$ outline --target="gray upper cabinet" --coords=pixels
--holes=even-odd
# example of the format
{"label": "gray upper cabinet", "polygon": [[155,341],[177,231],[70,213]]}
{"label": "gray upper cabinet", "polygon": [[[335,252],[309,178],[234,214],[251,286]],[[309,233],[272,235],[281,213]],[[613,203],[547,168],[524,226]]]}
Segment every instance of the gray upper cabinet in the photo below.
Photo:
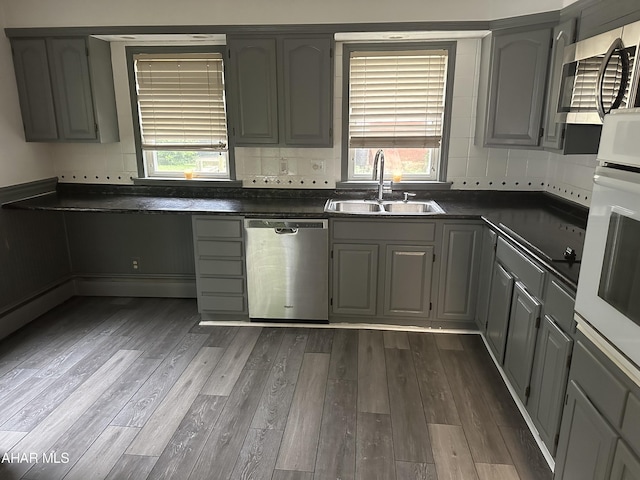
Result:
{"label": "gray upper cabinet", "polygon": [[461,321],[473,321],[475,317],[476,300],[478,292],[478,274],[480,262],[480,253],[482,238],[482,225],[445,224],[443,228],[442,259],[440,268],[437,315],[438,320]]}
{"label": "gray upper cabinet", "polygon": [[332,147],[332,51],[333,41],[331,35],[308,36],[286,35],[264,36],[228,36],[230,68],[228,78],[232,116],[231,120],[235,134],[235,146],[266,145]]}
{"label": "gray upper cabinet", "polygon": [[45,39],[21,39],[12,41],[13,58],[26,141],[56,141],[58,137],[57,127],[46,44]]}
{"label": "gray upper cabinet", "polygon": [[287,145],[331,146],[331,115],[332,107],[331,89],[332,73],[330,52],[332,42],[329,37],[312,39],[284,38],[282,48],[283,53],[284,123],[285,141]]}
{"label": "gray upper cabinet", "polygon": [[488,319],[486,329],[486,338],[489,346],[492,350],[499,364],[503,363],[507,331],[514,283],[514,277],[508,272],[497,262],[495,262],[492,276],[489,300]]}
{"label": "gray upper cabinet", "polygon": [[563,145],[564,130],[565,126],[563,123],[556,123],[555,118],[558,104],[564,52],[564,48],[575,41],[575,19],[570,19],[555,27],[553,32],[551,58],[548,79],[548,90],[546,99],[543,136],[543,147],[551,149],[561,149]]}
{"label": "gray upper cabinet", "polygon": [[119,138],[110,49],[109,43],[90,37],[66,37],[62,38],[11,39],[26,141],[95,142],[116,142]]}
{"label": "gray upper cabinet", "polygon": [[510,315],[504,362],[504,370],[512,385],[523,403],[527,402],[530,390],[529,384],[531,376],[535,347],[540,320],[541,303],[534,297],[528,293],[524,285],[518,281],[515,287]]}
{"label": "gray upper cabinet", "polygon": [[386,252],[384,287],[384,315],[391,316],[420,316],[425,317],[429,315],[434,250],[434,246],[417,246],[387,245]]}
{"label": "gray upper cabinet", "polygon": [[[476,142],[484,146],[539,146],[551,33],[549,27],[538,30],[513,33],[494,33],[491,39],[489,68],[483,68],[489,79],[480,79],[481,88],[488,84],[487,97],[479,96],[479,102],[486,102],[478,107],[479,118]],[[485,55],[487,48],[482,48]]]}
{"label": "gray upper cabinet", "polygon": [[276,38],[240,38],[230,37],[229,42],[229,75],[232,85],[230,89],[231,101],[232,119],[234,126],[236,145],[269,144],[275,144],[279,143],[278,130],[278,109],[276,56]]}

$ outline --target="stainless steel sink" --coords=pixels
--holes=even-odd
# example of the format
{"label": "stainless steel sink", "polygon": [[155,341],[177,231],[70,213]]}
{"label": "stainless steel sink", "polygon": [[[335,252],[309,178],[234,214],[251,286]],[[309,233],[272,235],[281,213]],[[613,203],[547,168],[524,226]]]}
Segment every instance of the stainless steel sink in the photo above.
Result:
{"label": "stainless steel sink", "polygon": [[370,200],[339,200],[329,199],[325,205],[325,212],[351,214],[384,215],[426,215],[441,214],[445,212],[435,201],[429,200],[422,201],[416,200],[412,201],[392,200],[384,201],[380,203]]}
{"label": "stainless steel sink", "polygon": [[325,211],[330,212],[336,212],[354,214],[369,214],[382,213],[383,210],[381,205],[375,201],[359,200],[329,200],[325,206]]}
{"label": "stainless steel sink", "polygon": [[443,209],[434,201],[407,201],[407,202],[399,200],[400,201],[385,201],[381,204],[387,213],[394,214],[439,214],[444,213]]}

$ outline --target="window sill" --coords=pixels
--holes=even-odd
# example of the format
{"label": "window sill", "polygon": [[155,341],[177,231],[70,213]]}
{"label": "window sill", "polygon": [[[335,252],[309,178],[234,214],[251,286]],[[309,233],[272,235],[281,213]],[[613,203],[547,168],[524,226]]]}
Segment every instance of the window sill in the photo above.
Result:
{"label": "window sill", "polygon": [[[403,181],[401,182],[393,182],[391,186],[393,191],[420,190],[450,190],[451,188],[452,182],[429,181]],[[364,189],[369,190],[378,188],[379,182],[375,181],[343,181],[336,183],[336,189]]]}
{"label": "window sill", "polygon": [[242,188],[242,181],[238,180],[220,179],[201,179],[157,178],[132,178],[134,185],[145,186],[177,186],[182,187],[186,186],[193,187],[205,187],[228,188]]}

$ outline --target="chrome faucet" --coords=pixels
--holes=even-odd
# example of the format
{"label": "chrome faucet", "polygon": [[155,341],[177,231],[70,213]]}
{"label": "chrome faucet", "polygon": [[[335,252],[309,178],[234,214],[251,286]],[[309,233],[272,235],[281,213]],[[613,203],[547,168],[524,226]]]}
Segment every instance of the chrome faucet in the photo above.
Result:
{"label": "chrome faucet", "polygon": [[373,169],[373,175],[372,177],[374,181],[378,175],[378,163],[380,166],[380,170],[378,190],[378,202],[382,202],[383,198],[383,194],[385,190],[384,183],[384,154],[383,149],[379,149],[376,153],[374,158]]}

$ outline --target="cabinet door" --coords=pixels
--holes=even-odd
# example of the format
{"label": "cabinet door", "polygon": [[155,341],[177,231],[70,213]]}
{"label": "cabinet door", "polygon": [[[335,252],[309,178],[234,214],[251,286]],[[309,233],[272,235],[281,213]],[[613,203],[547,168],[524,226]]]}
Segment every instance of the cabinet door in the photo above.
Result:
{"label": "cabinet door", "polygon": [[485,139],[485,145],[508,146],[535,146],[539,144],[543,104],[551,33],[549,29],[511,34],[495,35],[492,46],[489,95]]}
{"label": "cabinet door", "polygon": [[21,109],[26,141],[54,141],[58,139],[58,135],[46,44],[45,39],[12,39],[11,43],[20,104]]}
{"label": "cabinet door", "polygon": [[482,227],[477,225],[444,224],[443,237],[442,258],[439,277],[437,319],[456,321],[474,321],[478,284],[478,274],[480,255],[480,247]]}
{"label": "cabinet door", "polygon": [[486,334],[486,339],[494,354],[499,364],[503,364],[505,345],[514,281],[512,276],[497,262],[495,262],[492,277],[489,299],[489,304]]}
{"label": "cabinet door", "polygon": [[488,316],[489,299],[492,276],[493,266],[495,258],[495,247],[497,239],[497,234],[493,231],[485,227],[483,235],[481,257],[479,270],[478,295],[476,310],[476,322],[480,331],[485,333]]}
{"label": "cabinet door", "polygon": [[615,431],[599,413],[574,381],[570,381],[568,388],[568,395],[567,404],[564,410],[554,479],[559,480],[599,480],[607,478],[610,471],[617,435]]}
{"label": "cabinet door", "polygon": [[428,317],[430,309],[430,296],[432,281],[432,271],[434,247],[430,246],[408,246],[388,245],[386,249],[384,282],[381,286],[384,290],[384,305],[383,314],[389,316],[413,316]]}
{"label": "cabinet door", "polygon": [[554,455],[557,447],[559,427],[566,387],[570,356],[573,342],[555,323],[549,316],[545,315],[541,325],[539,339],[537,343],[531,386],[531,395],[527,408],[534,423],[542,439],[552,455]]}
{"label": "cabinet door", "polygon": [[54,38],[49,40],[49,56],[53,81],[53,88],[57,119],[60,130],[60,137],[64,140],[92,140],[97,139],[97,127],[94,112],[88,57],[88,49],[85,38]]}
{"label": "cabinet door", "polygon": [[279,140],[278,133],[276,38],[237,38],[229,37],[230,67],[229,83],[233,116],[231,120],[235,133],[235,142],[237,146],[261,144],[277,144]]}
{"label": "cabinet door", "polygon": [[640,462],[621,439],[619,440],[616,448],[610,480],[640,480]]}
{"label": "cabinet door", "polygon": [[331,50],[332,42],[330,37],[309,39],[283,38],[283,85],[284,139],[287,145],[326,146],[332,146],[331,130],[332,110],[333,103],[331,93],[332,77]]}
{"label": "cabinet door", "polygon": [[332,309],[334,314],[364,315],[371,316],[376,315],[376,302],[378,267],[378,245],[342,244],[334,244],[333,251],[333,271],[332,275],[333,285]]}
{"label": "cabinet door", "polygon": [[556,123],[555,119],[558,105],[560,86],[562,79],[562,67],[565,47],[574,42],[575,34],[575,19],[570,19],[555,27],[553,31],[551,57],[548,80],[547,95],[545,107],[545,114],[543,140],[543,145],[545,148],[558,149],[562,149],[563,139],[563,132],[565,125],[562,123]]}
{"label": "cabinet door", "polygon": [[529,385],[531,376],[535,347],[540,320],[541,304],[527,292],[525,286],[520,282],[516,282],[511,309],[505,352],[504,370],[512,385],[522,401],[526,404],[530,390]]}

